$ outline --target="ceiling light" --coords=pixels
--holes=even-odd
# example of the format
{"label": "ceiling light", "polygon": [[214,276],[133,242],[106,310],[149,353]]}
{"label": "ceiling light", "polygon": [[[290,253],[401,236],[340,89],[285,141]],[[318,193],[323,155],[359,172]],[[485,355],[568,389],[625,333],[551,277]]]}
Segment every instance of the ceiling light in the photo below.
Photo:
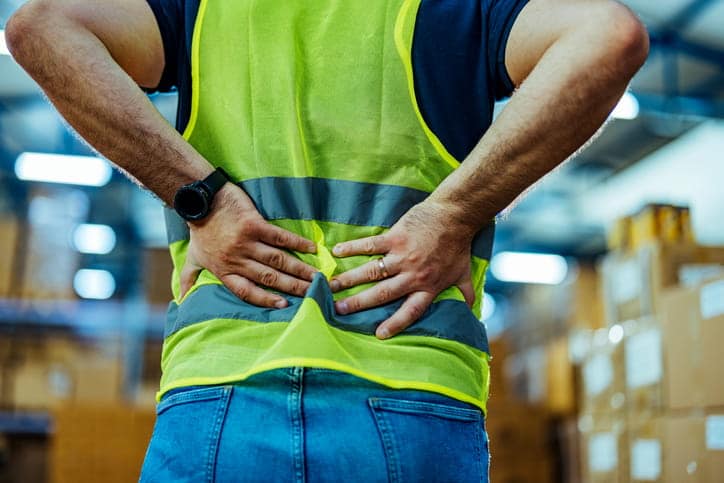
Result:
{"label": "ceiling light", "polygon": [[613,118],[618,119],[631,120],[637,118],[639,111],[639,104],[637,99],[632,93],[627,91],[623,95],[613,110],[610,116]]}
{"label": "ceiling light", "polygon": [[0,55],[10,55],[10,53],[7,47],[5,36],[5,31],[0,29]]}
{"label": "ceiling light", "polygon": [[91,156],[80,156],[44,153],[24,152],[18,156],[15,165],[15,172],[18,178],[22,180],[69,184],[89,186],[104,186],[109,182],[112,174],[112,169],[109,163],[102,158]]}
{"label": "ceiling light", "polygon": [[112,274],[106,270],[88,269],[81,269],[76,274],[73,282],[73,286],[77,294],[81,297],[87,299],[95,299],[102,300],[110,298],[115,291],[116,285],[115,280]]}
{"label": "ceiling light", "polygon": [[116,235],[114,231],[110,226],[97,224],[81,224],[74,229],[73,238],[73,244],[78,252],[90,254],[107,254],[111,252],[116,244]]}
{"label": "ceiling light", "polygon": [[549,254],[517,252],[500,252],[494,256],[491,262],[491,271],[498,280],[506,282],[547,284],[559,284],[565,279],[568,269],[567,261],[559,255]]}

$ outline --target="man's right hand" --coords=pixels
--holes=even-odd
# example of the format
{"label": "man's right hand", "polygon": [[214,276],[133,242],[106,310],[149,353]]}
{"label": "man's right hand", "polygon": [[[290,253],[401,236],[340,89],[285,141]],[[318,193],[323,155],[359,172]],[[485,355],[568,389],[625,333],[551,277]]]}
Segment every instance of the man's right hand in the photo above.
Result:
{"label": "man's right hand", "polygon": [[288,303],[285,298],[259,287],[264,286],[289,294],[303,296],[310,284],[316,269],[293,256],[287,250],[311,253],[317,251],[314,243],[296,234],[278,227],[266,221],[256,209],[252,201],[240,187],[228,182],[217,194],[209,217],[199,222],[190,223],[190,240],[186,261],[180,276],[181,298],[192,288],[202,268],[210,271],[232,292],[241,299],[254,305],[272,308],[285,308]]}

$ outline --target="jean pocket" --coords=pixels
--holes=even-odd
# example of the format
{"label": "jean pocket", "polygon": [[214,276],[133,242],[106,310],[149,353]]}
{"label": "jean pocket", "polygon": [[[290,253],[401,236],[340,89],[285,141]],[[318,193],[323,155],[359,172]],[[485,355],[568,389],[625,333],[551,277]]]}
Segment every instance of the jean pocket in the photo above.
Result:
{"label": "jean pocket", "polygon": [[374,416],[386,457],[389,481],[397,483],[420,482],[487,482],[489,461],[483,415],[480,410],[442,403],[386,398],[370,398],[368,402]]}
{"label": "jean pocket", "polygon": [[157,405],[157,418],[139,479],[143,482],[158,482],[175,481],[212,482],[214,478],[218,445],[232,390],[230,386],[214,386],[175,393],[164,399]]}

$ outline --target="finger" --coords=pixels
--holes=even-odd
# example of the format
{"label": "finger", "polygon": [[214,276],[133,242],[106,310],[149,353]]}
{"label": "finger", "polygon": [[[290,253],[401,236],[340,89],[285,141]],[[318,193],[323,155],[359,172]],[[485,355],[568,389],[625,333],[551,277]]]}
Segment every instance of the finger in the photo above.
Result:
{"label": "finger", "polygon": [[183,298],[195,283],[202,268],[192,261],[190,254],[186,260],[180,275],[180,298]]}
{"label": "finger", "polygon": [[221,280],[228,289],[240,299],[256,306],[281,309],[287,306],[288,302],[283,297],[269,292],[257,286],[249,280],[239,275],[228,275],[221,278]]}
{"label": "finger", "polygon": [[401,332],[419,319],[431,304],[435,297],[434,293],[426,292],[415,292],[409,295],[400,308],[388,319],[378,326],[376,332],[376,336],[380,339],[386,339],[395,335]]}
{"label": "finger", "polygon": [[307,253],[312,253],[316,252],[316,245],[311,241],[292,232],[276,226],[270,223],[265,223],[259,233],[260,239],[264,242],[270,245],[289,249]]}
{"label": "finger", "polygon": [[333,250],[333,255],[340,257],[362,254],[369,254],[367,255],[387,253],[389,250],[387,235],[377,235],[374,236],[343,242],[336,245]]}
{"label": "finger", "polygon": [[471,279],[467,276],[462,282],[457,285],[461,291],[468,306],[472,308],[472,307],[475,302],[476,297],[474,288]]}
{"label": "finger", "polygon": [[264,286],[278,290],[285,293],[300,296],[304,296],[311,283],[309,282],[286,274],[266,265],[265,265],[252,260],[245,263],[241,275],[252,281]]}
{"label": "finger", "polygon": [[345,314],[356,312],[388,303],[398,299],[402,297],[410,292],[409,285],[403,275],[385,280],[366,290],[345,299],[336,302],[335,307],[338,313]]}
{"label": "finger", "polygon": [[305,280],[311,281],[318,270],[314,267],[303,262],[292,255],[282,250],[271,247],[260,243],[253,258],[265,265]]}
{"label": "finger", "polygon": [[[349,270],[337,276],[330,281],[330,287],[333,292],[348,288],[365,283],[376,281],[396,275],[400,272],[399,267],[398,258],[389,255],[381,259],[376,259],[362,265]],[[382,259],[382,265],[379,263]]]}

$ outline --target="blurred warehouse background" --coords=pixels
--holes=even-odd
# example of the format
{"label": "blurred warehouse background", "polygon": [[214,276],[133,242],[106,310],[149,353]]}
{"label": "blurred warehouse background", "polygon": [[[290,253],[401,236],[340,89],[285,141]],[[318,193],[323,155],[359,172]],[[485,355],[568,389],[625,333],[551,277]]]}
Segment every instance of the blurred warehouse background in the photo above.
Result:
{"label": "blurred warehouse background", "polygon": [[[724,157],[724,0],[629,0],[625,2],[642,17],[651,34],[651,55],[612,115],[611,123],[591,144],[530,191],[498,224],[492,270],[487,283],[485,320],[493,345],[493,379],[489,424],[493,480],[503,483],[538,482],[723,482],[724,477],[724,355]],[[11,59],[0,34],[0,481],[134,481],[153,425],[165,309],[170,297],[169,264],[161,203],[113,170],[71,132],[35,85]],[[175,120],[176,95],[155,95],[152,100],[170,123]],[[21,0],[0,0],[0,29],[20,4]]]}

